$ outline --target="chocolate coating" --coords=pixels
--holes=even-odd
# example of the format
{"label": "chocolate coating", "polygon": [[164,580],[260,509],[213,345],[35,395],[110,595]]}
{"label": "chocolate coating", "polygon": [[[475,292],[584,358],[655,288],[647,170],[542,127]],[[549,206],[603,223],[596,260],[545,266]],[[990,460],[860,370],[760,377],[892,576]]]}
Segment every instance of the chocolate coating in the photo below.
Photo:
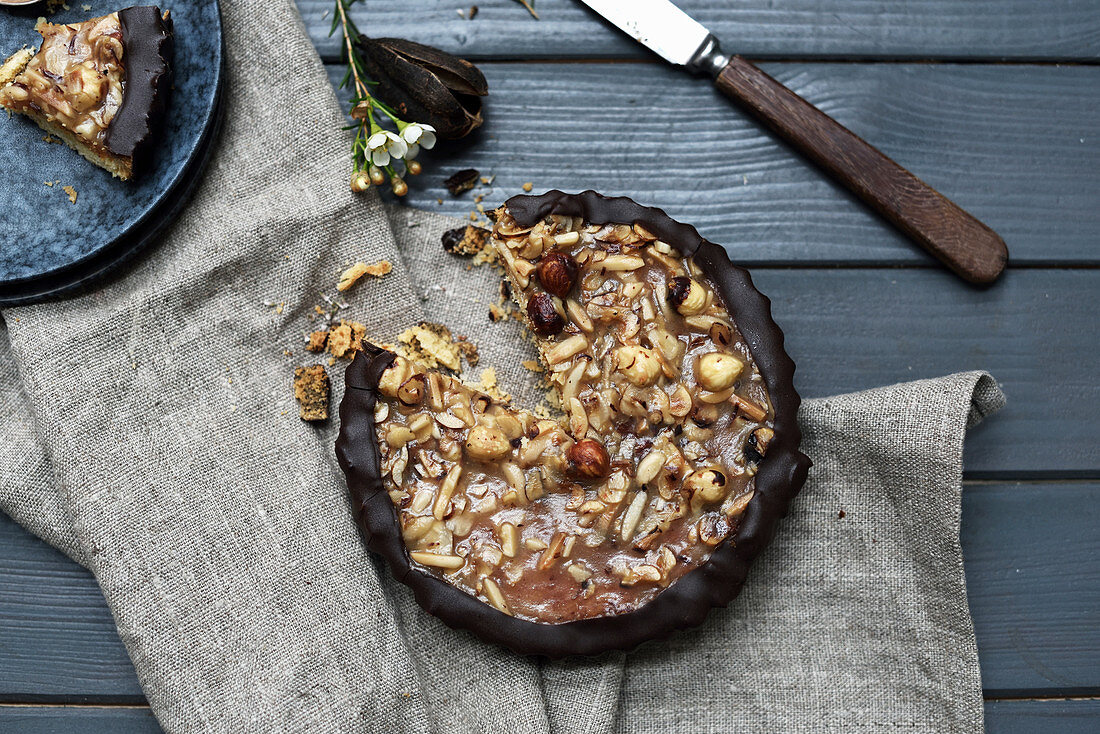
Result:
{"label": "chocolate coating", "polygon": [[630,649],[645,641],[667,637],[675,631],[699,625],[713,606],[725,606],[740,592],[752,562],[773,537],[777,525],[802,486],[812,462],[798,450],[802,435],[796,419],[800,398],[793,386],[794,363],[783,349],[783,334],[771,317],[770,301],[753,287],[748,271],[731,264],[725,250],[703,239],[693,227],[676,222],[659,209],[642,206],[626,198],[608,198],[591,191],[575,195],[553,190],[540,196],[516,196],[505,203],[520,226],[528,226],[553,213],[581,217],[591,224],[638,223],[686,256],[691,255],[719,289],[762,374],[773,403],[775,435],[759,465],[754,494],[732,536],[721,543],[704,564],[684,575],[652,600],[631,613],[556,624],[537,623],[509,616],[439,579],[412,568],[401,533],[397,513],[384,489],[374,419],[377,384],[396,355],[368,344],[346,371],[346,393],[340,408],[341,426],[335,452],[349,484],[357,519],[369,548],[386,558],[394,577],[411,588],[420,606],[453,628],[469,630],[485,641],[500,644],[519,653],[550,656],[591,655],[615,649]]}
{"label": "chocolate coating", "polygon": [[118,11],[124,47],[125,90],[121,106],[107,130],[105,141],[108,150],[117,155],[131,157],[135,174],[146,167],[151,156],[153,142],[166,105],[172,82],[172,76],[169,60],[172,56],[174,44],[171,18],[164,19],[161,9],[153,6],[135,6]]}

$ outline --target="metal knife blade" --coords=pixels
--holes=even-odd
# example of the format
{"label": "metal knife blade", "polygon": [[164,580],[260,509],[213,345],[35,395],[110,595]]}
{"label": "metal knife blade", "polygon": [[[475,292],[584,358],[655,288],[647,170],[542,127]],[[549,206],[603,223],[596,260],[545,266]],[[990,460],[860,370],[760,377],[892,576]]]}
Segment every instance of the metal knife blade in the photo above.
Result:
{"label": "metal knife blade", "polygon": [[701,51],[713,38],[708,30],[668,0],[580,0],[623,31],[671,63],[689,68],[699,56]]}

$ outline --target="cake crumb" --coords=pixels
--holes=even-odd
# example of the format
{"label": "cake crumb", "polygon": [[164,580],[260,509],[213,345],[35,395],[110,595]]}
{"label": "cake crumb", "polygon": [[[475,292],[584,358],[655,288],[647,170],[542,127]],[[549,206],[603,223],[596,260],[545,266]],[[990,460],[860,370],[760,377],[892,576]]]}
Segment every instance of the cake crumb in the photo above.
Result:
{"label": "cake crumb", "polygon": [[429,367],[445,367],[455,372],[461,371],[461,349],[454,341],[449,329],[441,324],[424,321],[416,326],[408,328],[399,337],[399,341],[407,347],[408,355],[414,359],[423,362]]}
{"label": "cake crumb", "polygon": [[521,362],[523,367],[532,372],[537,373],[541,373],[544,371],[542,365],[536,360],[527,359]]}
{"label": "cake crumb", "polygon": [[476,256],[488,250],[495,259],[495,252],[489,244],[490,234],[489,230],[471,225],[466,226],[446,231],[441,238],[442,248],[449,253],[465,256]]}
{"label": "cake crumb", "polygon": [[300,419],[311,422],[327,420],[329,415],[330,387],[329,378],[322,365],[299,366],[295,369],[294,384],[294,392],[296,400],[300,403]]}
{"label": "cake crumb", "polygon": [[307,351],[314,352],[321,352],[325,350],[328,337],[328,331],[313,331],[307,338]]}
{"label": "cake crumb", "polygon": [[498,386],[496,373],[494,368],[490,367],[480,371],[480,381],[471,387],[485,393],[500,403],[507,403],[511,401],[511,396],[501,391]]}
{"label": "cake crumb", "polygon": [[522,189],[526,192],[530,192],[532,191],[534,186],[532,182],[524,182],[526,183],[522,184]]}
{"label": "cake crumb", "polygon": [[72,204],[76,203],[78,195],[77,191],[70,185],[67,185],[62,187],[69,199]]}
{"label": "cake crumb", "polygon": [[53,188],[56,182],[48,181],[43,181],[44,185]]}
{"label": "cake crumb", "polygon": [[374,277],[382,277],[392,272],[392,265],[389,261],[383,260],[370,265],[362,262],[358,262],[348,268],[341,274],[337,287],[337,291],[347,291],[357,283],[363,276],[368,275]]}
{"label": "cake crumb", "polygon": [[838,519],[843,519],[846,517],[846,513],[842,508],[838,513]]}
{"label": "cake crumb", "polygon": [[352,328],[344,322],[328,331],[328,350],[334,357],[343,357],[350,351],[354,350]]}
{"label": "cake crumb", "polygon": [[479,352],[478,347],[464,336],[459,336],[456,342],[460,352],[470,367],[475,367],[479,361]]}

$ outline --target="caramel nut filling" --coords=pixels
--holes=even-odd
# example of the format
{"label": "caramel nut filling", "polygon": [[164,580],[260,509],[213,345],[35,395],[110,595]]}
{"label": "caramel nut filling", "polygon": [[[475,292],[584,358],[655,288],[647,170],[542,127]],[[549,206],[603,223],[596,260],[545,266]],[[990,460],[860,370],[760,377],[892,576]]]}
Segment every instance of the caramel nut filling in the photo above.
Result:
{"label": "caramel nut filling", "polygon": [[0,91],[0,105],[19,112],[35,111],[76,135],[92,149],[104,152],[106,132],[122,103],[125,74],[123,64],[124,46],[117,12],[94,20],[72,25],[41,23],[36,28],[44,38],[39,52],[30,59],[22,73]]}
{"label": "caramel nut filling", "polygon": [[755,470],[773,436],[773,410],[759,370],[713,283],[696,264],[637,225],[591,225],[576,218],[552,216],[532,227],[520,227],[502,208],[491,240],[513,283],[513,293],[536,335],[548,379],[559,397],[563,418],[553,421],[499,403],[454,378],[398,356],[381,377],[375,418],[385,486],[397,510],[412,564],[504,612],[534,622],[557,623],[633,612],[701,563],[731,534],[753,495]]}

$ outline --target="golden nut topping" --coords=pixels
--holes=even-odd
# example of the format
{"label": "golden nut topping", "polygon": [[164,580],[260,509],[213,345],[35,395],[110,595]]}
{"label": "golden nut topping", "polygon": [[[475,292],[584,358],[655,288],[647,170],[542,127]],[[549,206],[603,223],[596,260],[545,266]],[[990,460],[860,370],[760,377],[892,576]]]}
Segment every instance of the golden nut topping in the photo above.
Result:
{"label": "golden nut topping", "polygon": [[383,374],[379,380],[379,390],[385,395],[392,398],[397,396],[398,390],[405,380],[409,367],[407,360],[402,357],[396,357],[394,361],[391,365]]}
{"label": "golden nut topping", "polygon": [[419,373],[412,376],[402,383],[397,392],[397,397],[405,406],[413,406],[419,404],[423,398],[426,390],[427,379],[425,374]]}
{"label": "golden nut topping", "polygon": [[503,457],[511,450],[511,446],[506,435],[500,429],[481,424],[471,428],[468,433],[465,446],[470,457],[479,461],[494,461]]}
{"label": "golden nut topping", "polygon": [[649,386],[656,380],[661,371],[659,360],[653,351],[644,347],[627,345],[619,347],[615,351],[616,366],[631,383],[640,387]]}
{"label": "golden nut topping", "polygon": [[527,312],[532,329],[541,336],[551,336],[560,332],[565,326],[564,320],[556,309],[552,296],[547,293],[539,293],[532,296],[528,301]]}
{"label": "golden nut topping", "polygon": [[668,298],[678,312],[685,316],[696,315],[705,310],[707,303],[707,292],[703,286],[691,278],[684,276],[672,278],[668,283]]}
{"label": "golden nut topping", "polygon": [[727,479],[724,473],[716,469],[708,469],[692,473],[684,480],[683,486],[692,494],[693,498],[697,497],[704,502],[716,502],[724,497],[726,490]]}
{"label": "golden nut topping", "polygon": [[572,471],[578,476],[591,479],[606,478],[610,472],[610,459],[606,449],[598,440],[586,438],[576,442],[568,451],[568,457]]}
{"label": "golden nut topping", "polygon": [[99,72],[88,61],[74,66],[66,74],[64,82],[69,91],[69,98],[74,109],[78,112],[84,112],[98,105],[106,93],[108,81],[107,76]]}
{"label": "golden nut topping", "polygon": [[706,389],[715,392],[719,392],[732,387],[740,375],[744,366],[741,360],[731,355],[723,353],[708,353],[699,358],[696,370],[696,377],[700,385]]}
{"label": "golden nut topping", "polygon": [[560,252],[552,252],[547,254],[542,258],[537,267],[537,274],[543,289],[563,299],[570,293],[577,279],[578,269],[576,262],[571,256]]}

